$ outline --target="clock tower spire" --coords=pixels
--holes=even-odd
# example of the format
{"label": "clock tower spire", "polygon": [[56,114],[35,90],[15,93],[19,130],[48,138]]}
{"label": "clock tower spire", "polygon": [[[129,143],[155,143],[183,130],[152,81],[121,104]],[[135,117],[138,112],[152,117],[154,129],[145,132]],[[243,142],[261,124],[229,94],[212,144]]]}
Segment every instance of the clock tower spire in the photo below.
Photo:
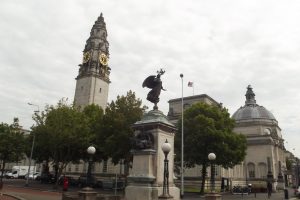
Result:
{"label": "clock tower spire", "polygon": [[83,53],[83,57],[82,62],[79,66],[79,70],[78,75],[76,78],[76,88],[75,93],[74,102],[76,106],[83,107],[90,104],[96,104],[100,106],[105,110],[107,104],[108,94],[109,85],[110,81],[109,77],[110,73],[110,67],[108,66],[109,52],[109,44],[107,40],[107,34],[106,25],[102,13],[101,13],[92,28],[90,33],[90,37],[87,39]]}

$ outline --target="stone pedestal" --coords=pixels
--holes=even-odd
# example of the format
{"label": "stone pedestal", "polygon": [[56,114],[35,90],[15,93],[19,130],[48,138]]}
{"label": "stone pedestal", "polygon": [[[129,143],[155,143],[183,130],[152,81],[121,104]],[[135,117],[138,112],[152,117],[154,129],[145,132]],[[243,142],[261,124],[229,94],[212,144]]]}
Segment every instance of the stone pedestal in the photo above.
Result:
{"label": "stone pedestal", "polygon": [[96,193],[93,189],[94,188],[86,187],[84,188],[78,192],[79,196],[79,200],[96,200],[97,195],[97,191]]}
{"label": "stone pedestal", "polygon": [[223,197],[219,194],[215,193],[210,193],[205,195],[205,200],[221,200],[222,198]]}
{"label": "stone pedestal", "polygon": [[277,183],[278,181],[277,185],[277,189],[280,190],[284,190],[285,188],[284,180],[282,174],[279,174],[278,176]]}
{"label": "stone pedestal", "polygon": [[180,200],[180,193],[179,188],[175,187],[173,179],[174,157],[174,136],[176,129],[173,124],[170,123],[162,112],[157,110],[152,110],[144,115],[141,121],[136,122],[132,127],[133,127],[137,141],[136,148],[132,150],[133,158],[133,163],[131,172],[128,178],[128,185],[125,190],[125,200],[158,200],[162,194],[163,188],[164,153],[161,148],[162,144],[167,140],[171,145],[171,150],[168,155],[169,165],[169,194],[176,200]]}

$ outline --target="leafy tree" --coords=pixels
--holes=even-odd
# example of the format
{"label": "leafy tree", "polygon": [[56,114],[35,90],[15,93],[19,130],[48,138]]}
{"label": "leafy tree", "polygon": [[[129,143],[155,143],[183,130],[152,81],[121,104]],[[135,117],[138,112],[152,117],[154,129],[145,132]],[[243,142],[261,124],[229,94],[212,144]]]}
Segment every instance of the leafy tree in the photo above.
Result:
{"label": "leafy tree", "polygon": [[[32,128],[32,133],[35,137],[36,142],[35,153],[33,157],[38,161],[51,161],[56,172],[56,178],[60,176],[63,170],[69,162],[77,162],[86,154],[86,150],[90,142],[91,137],[89,133],[89,129],[87,120],[84,114],[74,107],[61,100],[56,106],[47,106],[45,111],[43,111],[41,115],[37,114],[34,118],[38,124]],[[56,186],[58,183],[57,179]]]}
{"label": "leafy tree", "polygon": [[106,112],[103,119],[103,134],[105,142],[104,145],[104,150],[111,159],[112,157],[112,163],[116,164],[123,159],[124,164],[128,166],[128,164],[131,160],[131,156],[130,152],[131,148],[131,144],[130,140],[133,136],[133,130],[131,127],[132,124],[141,119],[144,111],[145,107],[141,107],[142,105],[142,101],[136,98],[135,93],[131,91],[128,91],[126,96],[117,96],[117,100],[110,103],[106,109]]}
{"label": "leafy tree", "polygon": [[[90,144],[94,146],[96,148],[96,152],[94,156],[94,159],[98,161],[102,161],[103,159],[107,159],[107,155],[104,152],[104,147],[105,141],[103,131],[103,121],[104,113],[101,107],[97,105],[93,104],[84,107],[83,112],[84,116],[87,121],[87,125],[89,130],[89,136],[88,140]],[[83,158],[87,159],[87,154],[85,154],[85,157],[83,154]]]}
{"label": "leafy tree", "polygon": [[[192,167],[196,165],[202,165],[202,181],[200,193],[204,193],[205,178],[207,173],[207,166],[209,165],[208,154],[214,152],[216,156],[215,164],[220,165],[225,168],[231,168],[242,161],[246,154],[246,140],[245,136],[233,132],[233,130],[235,123],[233,119],[231,119],[227,109],[202,103],[198,103],[193,105],[184,112],[184,145],[185,143],[184,155],[185,167]],[[178,132],[175,137],[175,150],[177,155],[181,155],[181,119],[178,123]],[[181,157],[177,157],[178,161]]]}
{"label": "leafy tree", "polygon": [[18,118],[14,118],[14,122],[10,125],[3,123],[0,124],[0,150],[1,172],[1,178],[0,183],[2,183],[2,179],[5,167],[5,164],[9,162],[17,162],[23,158],[24,156],[26,145],[24,134],[21,129],[19,125],[19,121]]}

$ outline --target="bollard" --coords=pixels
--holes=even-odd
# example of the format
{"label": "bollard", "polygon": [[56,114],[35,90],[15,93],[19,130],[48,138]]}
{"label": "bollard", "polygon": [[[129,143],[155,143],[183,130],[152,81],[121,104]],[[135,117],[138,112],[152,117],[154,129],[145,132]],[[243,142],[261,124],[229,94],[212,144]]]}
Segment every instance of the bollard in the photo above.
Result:
{"label": "bollard", "polygon": [[286,189],[284,189],[284,199],[289,199],[288,190]]}

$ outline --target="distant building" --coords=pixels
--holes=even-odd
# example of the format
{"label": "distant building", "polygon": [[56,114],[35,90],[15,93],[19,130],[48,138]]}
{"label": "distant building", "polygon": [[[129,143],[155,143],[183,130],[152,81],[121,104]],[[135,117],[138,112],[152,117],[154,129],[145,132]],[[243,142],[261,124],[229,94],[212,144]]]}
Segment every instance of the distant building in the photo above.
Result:
{"label": "distant building", "polygon": [[[236,165],[233,169],[224,169],[220,167],[217,167],[216,172],[217,183],[221,185],[221,183],[229,186],[238,185],[245,185],[251,183],[255,186],[260,187],[264,187],[267,180],[271,180],[275,188],[283,188],[284,184],[284,174],[286,173],[285,150],[280,128],[277,121],[271,112],[270,112],[265,108],[256,104],[255,95],[250,85],[247,88],[245,105],[239,108],[231,117],[237,122],[233,132],[244,134],[247,138],[247,154],[245,160],[240,165]],[[183,104],[184,110],[194,103],[203,102],[212,105],[223,106],[204,93],[203,95],[199,95],[183,98]],[[181,115],[181,98],[169,100],[169,110],[168,117],[171,122],[175,124]],[[201,176],[201,166],[197,166],[194,168],[185,170],[184,176],[191,180],[196,179]]]}
{"label": "distant building", "polygon": [[[200,102],[206,103],[210,105],[222,106],[221,105],[221,104],[217,102],[212,98],[209,96],[205,94],[200,94],[202,95],[196,95],[187,97],[183,97],[183,108],[184,110],[190,107],[192,104]],[[181,117],[182,109],[182,98],[175,98],[177,99],[172,99],[168,101],[169,105],[169,109],[168,116],[169,121],[175,124],[180,117]]]}
{"label": "distant building", "polygon": [[244,162],[246,169],[245,169],[248,182],[253,182],[254,184],[262,181],[269,180],[273,182],[274,188],[284,189],[284,173],[286,173],[286,162],[284,142],[278,122],[270,111],[256,103],[255,95],[250,84],[247,88],[245,105],[239,108],[232,116],[236,123],[234,131],[243,134],[247,137],[247,154]]}

